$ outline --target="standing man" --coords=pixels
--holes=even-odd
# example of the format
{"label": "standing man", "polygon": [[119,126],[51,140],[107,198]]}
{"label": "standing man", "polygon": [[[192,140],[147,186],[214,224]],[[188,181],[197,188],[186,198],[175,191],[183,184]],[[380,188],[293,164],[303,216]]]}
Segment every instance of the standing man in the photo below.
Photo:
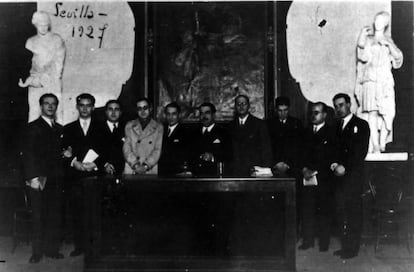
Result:
{"label": "standing man", "polygon": [[105,113],[106,121],[103,127],[102,143],[103,153],[103,169],[106,174],[115,175],[121,175],[123,171],[125,164],[123,153],[122,149],[124,141],[124,124],[120,122],[120,118],[122,114],[121,105],[118,100],[109,100],[105,106]]}
{"label": "standing man", "polygon": [[159,174],[163,176],[173,176],[183,171],[184,165],[188,163],[188,145],[189,137],[187,129],[180,123],[180,107],[175,101],[165,106],[164,111],[167,123],[164,128],[165,132],[163,136],[161,156],[159,162]]}
{"label": "standing man", "polygon": [[364,162],[368,149],[370,133],[368,123],[352,114],[350,110],[351,104],[349,95],[342,93],[334,95],[333,102],[337,116],[340,118],[336,126],[337,152],[337,157],[335,162],[331,164],[331,169],[338,178],[336,193],[336,197],[338,213],[343,229],[341,243],[341,249],[334,252],[334,254],[339,256],[343,259],[348,259],[357,256],[359,251],[362,228],[362,200],[361,196],[363,189],[363,176]]}
{"label": "standing man", "polygon": [[[95,216],[88,213],[93,209],[89,204],[85,207],[85,202],[92,203],[89,197],[87,197],[82,179],[89,176],[93,176],[97,174],[97,170],[102,168],[102,157],[103,155],[101,143],[103,132],[102,126],[91,116],[94,109],[95,99],[90,93],[82,93],[76,97],[76,107],[79,114],[79,118],[73,122],[68,124],[64,128],[64,146],[72,149],[73,156],[69,173],[68,181],[70,205],[72,209],[72,213],[74,234],[74,249],[69,255],[73,257],[83,254],[86,249],[89,232],[86,232],[86,221],[91,220],[90,216]],[[88,153],[95,153],[99,156],[95,160],[85,161],[85,158]]]}
{"label": "standing man", "polygon": [[272,148],[274,163],[273,168],[276,172],[283,173],[287,173],[293,176],[297,177],[298,171],[296,171],[298,166],[301,142],[301,138],[303,133],[303,126],[300,120],[289,115],[290,101],[288,97],[280,96],[275,100],[276,112],[276,118],[270,119],[268,123],[269,130],[272,143]]}
{"label": "standing man", "polygon": [[330,166],[334,157],[334,134],[332,128],[328,126],[325,122],[327,114],[327,106],[321,102],[317,102],[312,105],[311,116],[312,125],[305,130],[304,137],[303,160],[302,169],[303,179],[300,180],[299,192],[302,206],[302,235],[303,241],[298,249],[305,250],[314,246],[314,242],[316,235],[316,230],[319,230],[319,250],[322,252],[328,250],[330,238],[331,208],[333,203],[332,198],[333,193],[332,188],[333,177]]}
{"label": "standing man", "polygon": [[59,101],[55,94],[47,93],[41,96],[39,100],[41,115],[38,119],[29,123],[26,140],[26,145],[23,164],[24,164],[25,175],[32,207],[33,223],[33,232],[32,255],[29,260],[30,263],[38,263],[44,255],[51,258],[60,259],[65,258],[59,251],[61,228],[61,215],[63,175],[63,160],[64,154],[70,157],[70,151],[62,152],[62,134],[63,130],[61,125],[55,122],[55,116]]}
{"label": "standing man", "polygon": [[123,147],[123,152],[126,163],[125,162],[124,174],[158,174],[158,163],[161,152],[163,132],[163,126],[151,117],[152,111],[152,107],[150,101],[146,98],[141,98],[136,103],[137,107],[138,119],[133,120],[128,122],[125,127],[125,141]]}
{"label": "standing man", "polygon": [[227,164],[231,156],[231,148],[228,134],[223,128],[215,123],[215,115],[216,109],[214,105],[208,102],[204,102],[199,106],[200,114],[200,120],[201,126],[197,128],[193,137],[193,143],[192,147],[193,153],[193,170],[197,176],[218,176],[218,164],[220,163]]}
{"label": "standing man", "polygon": [[235,112],[236,116],[234,120],[229,124],[229,128],[233,145],[232,176],[238,176],[245,177],[250,175],[251,167],[256,166],[271,167],[272,160],[271,145],[268,130],[264,121],[257,118],[249,113],[250,105],[248,97],[244,95],[238,95],[235,100]]}

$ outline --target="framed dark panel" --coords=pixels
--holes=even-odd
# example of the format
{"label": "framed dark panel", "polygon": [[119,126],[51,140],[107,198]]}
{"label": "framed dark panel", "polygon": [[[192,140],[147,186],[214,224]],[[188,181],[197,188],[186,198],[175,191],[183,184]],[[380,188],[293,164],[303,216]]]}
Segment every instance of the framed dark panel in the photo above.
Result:
{"label": "framed dark panel", "polygon": [[[268,2],[201,2],[199,3],[153,3],[153,29],[154,51],[152,56],[153,66],[153,96],[157,118],[162,117],[163,106],[172,101],[178,102],[182,108],[183,119],[188,122],[197,121],[199,113],[197,108],[202,102],[209,101],[217,106],[216,120],[221,121],[227,121],[233,119],[234,98],[241,93],[250,96],[252,112],[260,118],[264,118],[266,114],[266,70],[268,66],[266,60],[269,35],[268,20]],[[272,42],[274,37],[269,37]]]}

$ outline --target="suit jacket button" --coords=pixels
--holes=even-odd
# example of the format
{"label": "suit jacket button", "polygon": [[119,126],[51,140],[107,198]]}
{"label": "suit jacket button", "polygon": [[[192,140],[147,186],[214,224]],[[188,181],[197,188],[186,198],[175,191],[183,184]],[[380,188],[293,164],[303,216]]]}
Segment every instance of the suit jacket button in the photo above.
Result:
{"label": "suit jacket button", "polygon": [[149,144],[152,144],[152,141],[149,141]]}
{"label": "suit jacket button", "polygon": [[141,143],[141,140],[136,141],[139,143]]}

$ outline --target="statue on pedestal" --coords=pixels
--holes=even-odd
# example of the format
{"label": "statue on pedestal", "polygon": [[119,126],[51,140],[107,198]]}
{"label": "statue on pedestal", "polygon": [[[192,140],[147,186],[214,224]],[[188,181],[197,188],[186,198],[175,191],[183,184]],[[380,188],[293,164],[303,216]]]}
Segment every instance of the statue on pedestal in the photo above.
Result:
{"label": "statue on pedestal", "polygon": [[[29,38],[26,42],[25,47],[33,53],[32,64],[29,77],[25,80],[19,79],[18,85],[23,88],[29,86],[28,94],[29,112],[28,123],[38,118],[40,114],[38,102],[41,95],[45,93],[52,93],[56,95],[61,102],[62,100],[62,75],[65,56],[65,47],[63,39],[57,34],[50,31],[51,25],[51,21],[48,13],[41,11],[37,11],[33,14],[32,23],[36,28],[38,34]],[[56,118],[58,122],[63,122],[63,108],[59,106],[60,110],[56,114]]]}
{"label": "statue on pedestal", "polygon": [[389,33],[390,13],[383,11],[375,14],[373,27],[367,26],[363,27],[359,35],[357,46],[357,74],[355,90],[355,96],[359,106],[358,115],[369,123],[371,135],[368,153],[377,153],[384,152],[387,143],[392,142],[393,134],[393,122],[395,115],[395,102],[394,79],[391,70],[401,68],[403,61],[403,55],[401,51],[394,43]]}

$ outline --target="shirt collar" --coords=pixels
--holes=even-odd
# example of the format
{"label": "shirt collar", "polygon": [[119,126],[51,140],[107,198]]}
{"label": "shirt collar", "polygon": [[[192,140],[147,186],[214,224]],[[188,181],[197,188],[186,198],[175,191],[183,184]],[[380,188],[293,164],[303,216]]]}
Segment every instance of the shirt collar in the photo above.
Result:
{"label": "shirt collar", "polygon": [[325,122],[322,123],[318,125],[313,125],[314,128],[316,128],[316,132],[320,130],[325,124]]}
{"label": "shirt collar", "polygon": [[173,125],[172,126],[168,125],[168,129],[170,130],[170,134],[172,134],[175,129],[178,125],[178,123],[177,123]]}
{"label": "shirt collar", "polygon": [[42,114],[41,116],[43,119],[44,120],[48,123],[51,128],[53,124],[53,123],[52,119],[44,116]]}
{"label": "shirt collar", "polygon": [[346,126],[349,122],[351,119],[353,115],[351,112],[350,114],[343,118],[344,122],[343,123],[342,129],[346,127]]}
{"label": "shirt collar", "polygon": [[211,131],[215,125],[215,123],[211,124],[211,125],[207,127],[203,127],[203,133],[206,129],[208,132],[212,132]]}
{"label": "shirt collar", "polygon": [[108,120],[106,122],[112,133],[113,129],[114,131],[115,126],[117,126],[118,128],[119,122],[112,122]]}
{"label": "shirt collar", "polygon": [[241,123],[245,124],[247,119],[249,115],[248,113],[246,116],[242,118],[240,116],[239,119],[239,123]]}

